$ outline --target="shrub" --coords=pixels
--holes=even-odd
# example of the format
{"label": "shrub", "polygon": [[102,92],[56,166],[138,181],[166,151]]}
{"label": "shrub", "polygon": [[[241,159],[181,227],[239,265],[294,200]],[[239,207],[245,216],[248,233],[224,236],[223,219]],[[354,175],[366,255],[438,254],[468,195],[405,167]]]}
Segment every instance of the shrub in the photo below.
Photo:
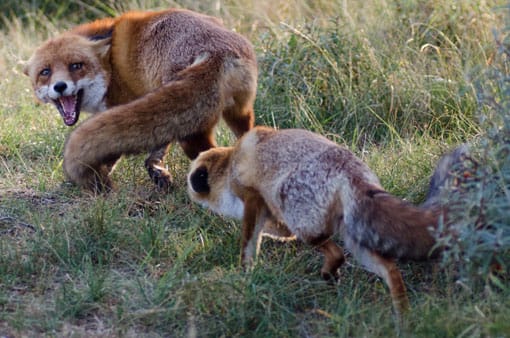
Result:
{"label": "shrub", "polygon": [[486,285],[489,281],[501,288],[508,288],[504,281],[508,282],[510,262],[510,115],[510,53],[508,36],[496,36],[499,50],[494,62],[487,68],[482,77],[474,82],[479,106],[478,113],[481,125],[485,130],[476,147],[472,145],[472,159],[466,159],[454,167],[453,174],[455,183],[446,198],[450,206],[448,235],[442,234],[439,240],[449,248],[443,257],[443,263],[458,268],[461,279],[470,283]]}

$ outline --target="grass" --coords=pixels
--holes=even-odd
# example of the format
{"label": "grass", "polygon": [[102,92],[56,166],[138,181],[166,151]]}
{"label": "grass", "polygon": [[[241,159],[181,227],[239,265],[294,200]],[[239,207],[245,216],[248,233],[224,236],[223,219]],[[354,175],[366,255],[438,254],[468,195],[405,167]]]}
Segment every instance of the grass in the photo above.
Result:
{"label": "grass", "polygon": [[[92,196],[63,183],[62,164],[63,141],[71,129],[64,127],[53,106],[37,104],[20,64],[42,40],[80,21],[128,9],[182,6],[218,16],[229,26],[249,37],[258,52],[260,73],[256,110],[258,123],[284,127],[305,127],[346,144],[371,166],[389,191],[416,203],[423,201],[430,175],[439,156],[455,145],[485,132],[477,121],[476,81],[497,52],[492,31],[505,25],[503,1],[410,1],[401,3],[378,0],[364,2],[332,0],[316,1],[259,1],[246,4],[236,0],[205,3],[142,1],[115,2],[75,1],[67,8],[57,2],[35,1],[38,11],[23,2],[6,2],[15,14],[5,19],[0,32],[0,122],[0,336],[140,336],[347,337],[356,336],[383,337],[396,335],[421,337],[486,336],[502,337],[510,335],[510,288],[475,288],[458,280],[456,266],[441,266],[434,262],[401,264],[413,309],[402,328],[398,328],[392,316],[388,291],[382,281],[361,269],[352,259],[341,269],[341,281],[334,286],[321,281],[318,275],[322,260],[316,250],[303,244],[264,241],[259,262],[252,272],[243,272],[239,265],[240,224],[214,215],[189,201],[185,188],[185,177],[189,163],[176,146],[167,160],[178,187],[168,195],[156,191],[143,168],[143,155],[122,159],[113,175],[118,190],[106,196]],[[223,126],[218,129],[219,144],[230,144],[233,138]]]}

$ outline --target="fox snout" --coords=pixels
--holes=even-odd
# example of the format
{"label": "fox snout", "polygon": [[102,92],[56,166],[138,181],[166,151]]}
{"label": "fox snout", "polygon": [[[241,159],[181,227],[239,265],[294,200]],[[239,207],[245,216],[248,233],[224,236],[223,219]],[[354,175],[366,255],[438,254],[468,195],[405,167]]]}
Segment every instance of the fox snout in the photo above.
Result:
{"label": "fox snout", "polygon": [[51,99],[57,99],[63,96],[67,96],[75,94],[76,93],[73,93],[75,85],[71,83],[67,83],[67,81],[64,81],[60,80],[51,85],[48,94]]}
{"label": "fox snout", "polygon": [[53,85],[53,90],[57,92],[58,93],[63,94],[64,92],[67,88],[68,87],[66,83],[62,81],[59,81]]}

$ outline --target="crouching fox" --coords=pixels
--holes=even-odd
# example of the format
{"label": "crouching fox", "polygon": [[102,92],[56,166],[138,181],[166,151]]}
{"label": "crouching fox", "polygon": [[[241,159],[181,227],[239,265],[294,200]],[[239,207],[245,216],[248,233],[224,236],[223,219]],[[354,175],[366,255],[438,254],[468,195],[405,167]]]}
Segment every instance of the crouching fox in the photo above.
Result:
{"label": "crouching fox", "polygon": [[26,63],[24,73],[30,77],[36,95],[41,101],[54,103],[61,115],[65,124],[70,126],[77,123],[81,109],[96,114],[79,125],[68,137],[64,151],[64,172],[69,180],[90,190],[99,191],[111,188],[109,173],[121,155],[149,152],[145,165],[153,182],[166,189],[171,183],[170,173],[163,167],[163,160],[171,142],[179,142],[187,156],[193,159],[202,151],[215,146],[214,128],[221,116],[238,137],[250,129],[254,122],[253,107],[256,92],[257,72],[256,57],[252,46],[244,37],[227,29],[215,18],[182,9],[171,9],[157,12],[129,12],[115,18],[108,18],[81,25],[43,43]]}
{"label": "crouching fox", "polygon": [[394,259],[402,258],[418,260],[428,258],[436,241],[429,229],[435,228],[442,213],[441,208],[435,205],[425,208],[414,206],[386,192],[375,175],[368,166],[347,149],[309,131],[294,129],[277,131],[266,127],[256,127],[242,137],[234,147],[223,147],[211,149],[200,154],[192,164],[188,177],[188,191],[191,199],[219,213],[242,219],[241,261],[245,265],[250,265],[258,253],[262,233],[269,228],[274,235],[274,225],[279,225],[284,236],[294,235],[300,240],[318,247],[325,257],[321,272],[323,278],[337,277],[337,270],[345,261],[343,250],[330,238],[337,233],[342,237],[346,247],[364,268],[380,276],[389,287],[394,307],[399,314],[409,306],[403,279]]}

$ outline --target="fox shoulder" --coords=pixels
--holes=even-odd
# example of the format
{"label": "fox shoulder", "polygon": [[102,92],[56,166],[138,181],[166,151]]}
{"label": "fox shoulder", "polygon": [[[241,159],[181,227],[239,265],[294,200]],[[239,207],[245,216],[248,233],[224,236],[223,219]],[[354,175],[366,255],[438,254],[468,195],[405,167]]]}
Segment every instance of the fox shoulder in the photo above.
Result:
{"label": "fox shoulder", "polygon": [[[264,148],[260,145],[275,135],[278,132],[272,128],[261,126],[257,126],[252,129],[243,136],[235,145],[232,157],[232,170],[231,175],[238,182],[244,186],[256,186],[256,182],[260,179],[264,172],[259,169],[262,167],[270,167],[272,163],[264,163],[268,156],[259,156],[264,152]],[[272,162],[277,161],[276,157],[269,160]]]}

